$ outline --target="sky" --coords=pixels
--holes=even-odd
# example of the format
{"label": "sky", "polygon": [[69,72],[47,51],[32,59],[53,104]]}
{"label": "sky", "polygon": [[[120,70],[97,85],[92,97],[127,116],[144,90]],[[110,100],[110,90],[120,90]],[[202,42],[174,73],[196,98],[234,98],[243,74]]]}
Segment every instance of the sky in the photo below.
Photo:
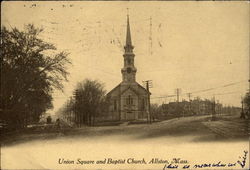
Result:
{"label": "sky", "polygon": [[[50,112],[56,112],[66,101],[70,97],[77,83],[87,78],[94,80],[96,79],[105,84],[107,92],[120,83],[122,79],[121,72],[123,65],[123,56],[126,31],[126,18],[129,10],[131,32],[137,70],[136,80],[141,84],[143,80],[152,80],[153,86],[150,90],[152,94],[151,99],[152,103],[167,103],[176,100],[176,97],[165,97],[169,95],[174,95],[177,88],[181,89],[180,100],[188,100],[187,93],[191,93],[191,99],[197,97],[211,99],[214,95],[216,100],[226,105],[240,106],[241,97],[248,91],[249,67],[249,4],[245,2],[198,2],[194,1],[180,2],[173,2],[147,1],[143,2],[119,1],[114,2],[96,1],[81,2],[49,1],[38,2],[34,1],[17,1],[15,2],[3,2],[1,8],[1,24],[8,28],[16,27],[23,31],[25,24],[33,23],[35,26],[44,28],[44,32],[39,36],[46,41],[55,44],[58,51],[65,51],[70,53],[69,57],[72,62],[72,66],[68,67],[69,74],[69,81],[64,83],[64,93],[56,90],[53,96],[54,109]],[[150,27],[150,16],[153,20]]]}

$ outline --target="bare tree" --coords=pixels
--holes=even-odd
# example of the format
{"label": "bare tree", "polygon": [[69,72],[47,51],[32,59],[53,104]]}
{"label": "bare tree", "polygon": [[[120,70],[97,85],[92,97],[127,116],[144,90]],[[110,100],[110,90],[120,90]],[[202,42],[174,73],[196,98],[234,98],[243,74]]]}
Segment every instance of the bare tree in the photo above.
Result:
{"label": "bare tree", "polygon": [[103,84],[102,84],[96,80],[92,81],[92,80],[87,79],[82,82],[78,84],[74,94],[75,100],[75,104],[76,120],[79,125],[86,124],[90,126],[94,125],[95,119],[98,114],[102,111],[103,106],[105,103],[105,92]]}

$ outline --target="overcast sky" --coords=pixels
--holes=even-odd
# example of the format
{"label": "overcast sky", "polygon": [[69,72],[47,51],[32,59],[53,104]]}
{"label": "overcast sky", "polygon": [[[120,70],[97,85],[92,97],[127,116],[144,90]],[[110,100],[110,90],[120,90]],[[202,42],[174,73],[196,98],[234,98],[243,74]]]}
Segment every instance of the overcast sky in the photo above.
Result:
{"label": "overcast sky", "polygon": [[[152,102],[162,103],[176,100],[176,97],[162,98],[157,97],[175,94],[175,88],[182,88],[182,99],[188,99],[186,93],[193,92],[191,97],[212,98],[214,94],[216,99],[224,104],[240,106],[241,96],[248,90],[249,60],[249,4],[245,2],[156,2],[149,1],[145,2],[64,2],[19,2],[2,2],[2,24],[8,27],[24,28],[24,24],[32,23],[36,26],[46,28],[41,36],[44,40],[55,44],[61,50],[69,52],[73,65],[68,69],[70,73],[69,82],[65,84],[64,93],[58,92],[54,93],[54,111],[61,107],[64,102],[71,96],[76,83],[86,78],[97,79],[104,83],[108,91],[120,83],[122,78],[120,70],[123,66],[123,48],[125,40],[127,7],[129,10],[132,42],[135,47],[135,65],[137,69],[137,82],[141,84],[143,80],[153,80],[152,96]],[[152,34],[150,34],[150,17],[152,17]],[[150,43],[150,35],[152,39],[152,49]]]}

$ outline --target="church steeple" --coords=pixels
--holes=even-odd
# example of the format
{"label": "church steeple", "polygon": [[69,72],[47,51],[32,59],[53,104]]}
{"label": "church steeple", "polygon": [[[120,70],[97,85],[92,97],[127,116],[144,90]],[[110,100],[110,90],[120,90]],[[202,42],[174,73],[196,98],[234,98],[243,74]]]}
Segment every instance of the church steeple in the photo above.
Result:
{"label": "church steeple", "polygon": [[129,19],[129,15],[127,15],[127,26],[126,39],[126,43],[125,47],[124,45],[125,53],[128,52],[133,52],[133,48],[134,48],[132,45],[131,35],[130,28]]}
{"label": "church steeple", "polygon": [[127,14],[127,26],[126,39],[126,43],[124,47],[125,51],[124,55],[123,53],[124,61],[124,66],[121,70],[123,78],[123,83],[135,83],[136,81],[136,74],[137,70],[135,66],[134,65],[134,58],[135,56],[133,52],[133,48],[134,48],[132,44],[130,28],[129,17]]}

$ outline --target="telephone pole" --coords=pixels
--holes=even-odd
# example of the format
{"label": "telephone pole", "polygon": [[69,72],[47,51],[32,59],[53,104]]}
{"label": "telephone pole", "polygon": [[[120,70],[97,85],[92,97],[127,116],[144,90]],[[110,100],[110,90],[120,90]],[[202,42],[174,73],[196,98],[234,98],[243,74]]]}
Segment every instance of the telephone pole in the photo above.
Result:
{"label": "telephone pole", "polygon": [[191,102],[191,94],[193,93],[186,93],[188,94],[189,102],[189,111],[190,113],[188,114],[191,114],[191,107],[192,109],[191,105],[192,107]]}
{"label": "telephone pole", "polygon": [[189,102],[191,101],[191,94],[193,93],[186,93],[188,94]]}
{"label": "telephone pole", "polygon": [[178,88],[176,90],[177,99],[177,103],[179,103],[179,97],[181,90],[182,89]]}
{"label": "telephone pole", "polygon": [[212,103],[213,101],[212,115],[212,121],[216,119],[216,107],[215,96],[213,96]]}
{"label": "telephone pole", "polygon": [[150,93],[149,88],[152,88],[152,80],[147,80],[142,82],[146,85],[146,89],[148,92],[148,109],[147,122],[151,124],[152,120],[151,110],[150,105]]}
{"label": "telephone pole", "polygon": [[241,97],[241,105],[242,103],[241,108],[241,114],[240,118],[241,118],[245,119],[244,106],[244,97]]}
{"label": "telephone pole", "polygon": [[179,97],[181,90],[182,89],[178,88],[176,90],[177,104],[176,111],[179,117],[181,114],[181,112],[180,114],[181,110],[179,106]]}

